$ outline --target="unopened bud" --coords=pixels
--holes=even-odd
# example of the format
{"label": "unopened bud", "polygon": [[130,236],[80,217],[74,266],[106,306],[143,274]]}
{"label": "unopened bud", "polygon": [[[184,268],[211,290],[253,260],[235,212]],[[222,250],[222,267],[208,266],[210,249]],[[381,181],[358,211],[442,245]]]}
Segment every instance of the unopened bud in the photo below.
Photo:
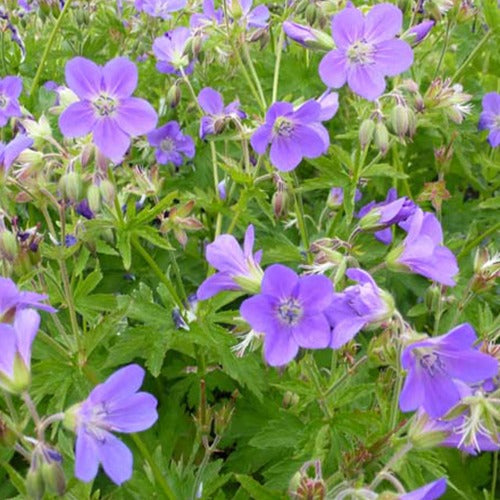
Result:
{"label": "unopened bud", "polygon": [[15,260],[18,254],[19,250],[18,242],[16,236],[11,232],[7,230],[0,232],[0,257],[1,257],[11,262]]}
{"label": "unopened bud", "polygon": [[99,187],[101,195],[104,201],[107,205],[112,205],[114,201],[115,195],[115,188],[113,184],[107,179],[103,179],[100,183]]}
{"label": "unopened bud", "polygon": [[273,210],[275,217],[279,219],[286,215],[288,206],[288,195],[286,187],[282,188],[278,187],[277,191],[274,194],[272,198],[272,204]]}
{"label": "unopened bud", "polygon": [[29,498],[35,500],[40,500],[43,498],[45,491],[45,487],[41,469],[38,467],[34,468],[30,467],[27,474],[26,481],[26,490]]}
{"label": "unopened bud", "polygon": [[379,121],[375,126],[374,139],[374,143],[377,148],[383,156],[387,153],[389,145],[389,136],[387,128],[383,122]]}
{"label": "unopened bud", "polygon": [[371,119],[365,119],[361,124],[359,131],[359,140],[362,150],[369,146],[373,138],[375,129],[375,122]]}
{"label": "unopened bud", "polygon": [[80,200],[82,196],[82,184],[81,180],[80,175],[73,171],[67,173],[62,176],[59,182],[59,188],[63,197],[68,200],[75,202]]}
{"label": "unopened bud", "polygon": [[90,210],[95,213],[100,211],[101,204],[101,194],[100,187],[94,184],[89,186],[87,193],[87,198]]}
{"label": "unopened bud", "polygon": [[307,21],[310,25],[314,24],[318,16],[317,6],[316,6],[314,2],[310,2],[310,3],[305,10],[305,17]]}
{"label": "unopened bud", "polygon": [[59,496],[64,495],[66,488],[66,482],[63,470],[59,461],[44,461],[41,467],[41,471],[46,491],[49,493]]}
{"label": "unopened bud", "polygon": [[15,444],[17,440],[16,435],[0,417],[0,445],[10,448]]}
{"label": "unopened bud", "polygon": [[170,88],[167,93],[166,100],[167,105],[171,108],[175,108],[179,104],[181,97],[181,90],[179,86],[175,82]]}
{"label": "unopened bud", "polygon": [[392,127],[395,133],[401,138],[407,134],[409,126],[408,109],[405,105],[397,104],[393,109],[390,116]]}

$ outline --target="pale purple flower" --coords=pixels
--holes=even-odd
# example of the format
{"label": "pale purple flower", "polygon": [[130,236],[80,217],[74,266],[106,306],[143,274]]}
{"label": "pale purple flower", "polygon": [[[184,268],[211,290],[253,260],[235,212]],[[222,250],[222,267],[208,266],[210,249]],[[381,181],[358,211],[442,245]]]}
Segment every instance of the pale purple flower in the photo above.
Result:
{"label": "pale purple flower", "polygon": [[28,308],[34,308],[53,313],[57,311],[49,305],[41,303],[45,301],[49,296],[40,294],[34,292],[20,291],[14,282],[10,278],[0,277],[0,321],[6,321],[6,317],[8,318],[18,313],[20,310]]}
{"label": "pale purple flower", "polygon": [[226,180],[224,179],[218,183],[218,190],[219,198],[222,200],[226,200],[227,196],[226,185]]}
{"label": "pale purple flower", "polygon": [[265,270],[260,293],[246,300],[241,304],[240,313],[255,331],[264,334],[264,356],[268,364],[272,366],[282,366],[288,363],[297,355],[299,347],[316,349],[328,347],[331,337],[330,328],[325,313],[333,298],[333,286],[331,281],[324,276],[312,275],[299,277],[292,269],[276,263]]}
{"label": "pale purple flower", "polygon": [[93,389],[86,400],[67,411],[67,420],[71,422],[77,435],[75,450],[75,476],[85,482],[92,481],[97,474],[99,463],[113,482],[119,485],[131,478],[133,467],[133,456],[127,446],[111,432],[133,433],[145,430],[151,427],[158,419],[156,398],[147,392],[137,392],[142,385],[145,373],[139,365],[132,364],[118,370],[103,383]]}
{"label": "pale purple flower", "polygon": [[435,500],[441,497],[445,493],[447,486],[447,480],[443,477],[426,485],[422,487],[405,494],[398,496],[398,500]]}
{"label": "pale purple flower", "polygon": [[338,111],[339,107],[338,93],[335,92],[328,88],[319,98],[315,99],[317,103],[320,104],[321,108],[319,119],[323,122],[332,119]]}
{"label": "pale purple flower", "polygon": [[359,283],[348,287],[342,292],[333,294],[333,299],[330,306],[324,311],[332,328],[332,335],[330,347],[338,349],[354,338],[357,333],[368,325],[377,324],[389,318],[392,314],[394,308],[392,300],[388,294],[379,288],[369,273],[357,268],[350,268],[345,272],[348,278]]}
{"label": "pale purple flower", "polygon": [[360,219],[360,226],[364,229],[370,230],[379,229],[375,232],[375,236],[378,240],[387,245],[392,242],[392,234],[391,225],[397,224],[404,229],[407,230],[409,226],[408,220],[414,213],[417,207],[414,202],[406,197],[398,198],[396,189],[392,188],[388,192],[385,201],[377,203],[371,202],[361,208],[357,215]]}
{"label": "pale purple flower", "polygon": [[411,47],[406,42],[395,37],[401,31],[403,16],[401,10],[395,6],[387,3],[376,4],[365,17],[360,9],[352,7],[346,8],[334,16],[332,20],[332,35],[337,48],[324,56],[319,67],[320,77],[327,86],[335,88],[341,87],[347,82],[352,91],[368,100],[374,100],[384,93],[386,85],[385,76],[395,76],[407,70],[413,62],[413,53]]}
{"label": "pale purple flower", "polygon": [[227,234],[219,235],[212,244],[206,246],[206,259],[218,272],[206,279],[200,286],[197,292],[197,299],[205,300],[222,291],[229,290],[239,291],[243,288],[254,287],[258,291],[262,277],[262,271],[259,265],[262,257],[262,249],[253,254],[254,236],[254,225],[249,225],[245,233],[243,250],[234,236]]}
{"label": "pale purple flower", "polygon": [[[329,207],[336,208],[342,206],[344,199],[344,188],[340,187],[334,187],[330,190],[327,203]],[[360,190],[356,188],[354,197],[354,201],[357,202],[362,199],[362,194]]]}
{"label": "pale purple flower", "polygon": [[202,13],[196,13],[191,16],[190,21],[190,27],[193,29],[203,28],[212,24],[218,25],[222,23],[224,18],[223,8],[215,9],[214,0],[203,0],[202,9]]}
{"label": "pale purple flower", "polygon": [[16,76],[6,76],[0,80],[0,128],[6,125],[10,117],[22,117],[22,112],[18,100],[19,97],[22,91],[23,84],[22,79]]}
{"label": "pale purple flower", "polygon": [[266,5],[260,4],[252,10],[253,0],[234,0],[229,4],[230,12],[234,19],[239,19],[240,23],[252,28],[265,28],[267,24],[270,15],[269,10]]}
{"label": "pale purple flower", "polygon": [[23,391],[28,387],[30,382],[31,360],[31,349],[32,343],[38,331],[40,321],[40,317],[36,311],[29,309],[24,309],[16,313],[14,320],[12,324],[0,323],[0,337],[1,341],[0,358],[0,387],[5,390],[15,393]]}
{"label": "pale purple flower", "polygon": [[426,20],[412,27],[408,30],[408,34],[411,42],[414,46],[418,44],[425,39],[435,24],[435,20]]}
{"label": "pale purple flower", "polygon": [[500,94],[496,92],[491,92],[486,94],[485,94],[482,100],[482,104],[483,110],[480,116],[478,127],[480,130],[489,129],[488,141],[493,148],[500,146]]}
{"label": "pale purple flower", "polygon": [[431,418],[438,418],[444,415],[461,400],[461,394],[460,381],[467,384],[476,383],[497,375],[499,369],[498,362],[494,357],[483,353],[474,348],[476,337],[474,330],[470,325],[465,323],[456,327],[446,334],[416,342],[405,348],[402,354],[401,363],[407,374],[405,382],[399,400],[400,407],[403,412],[411,411],[422,407]]}
{"label": "pale purple flower", "polygon": [[102,154],[116,163],[121,162],[130,144],[131,138],[147,133],[155,127],[157,120],[157,114],[151,105],[144,99],[131,97],[137,85],[138,74],[135,64],[123,57],[118,57],[111,60],[103,67],[97,65],[93,62],[82,57],[75,57],[66,64],[66,84],[81,100],[70,105],[59,117],[59,127],[65,137],[82,137],[92,132],[94,142]]}
{"label": "pale purple flower", "polygon": [[26,135],[22,134],[18,134],[13,140],[6,144],[0,141],[0,172],[7,173],[14,162],[21,153],[26,149],[32,146],[34,141]]}
{"label": "pale purple flower", "polygon": [[193,139],[188,135],[184,135],[181,130],[178,122],[174,121],[170,121],[161,127],[148,133],[147,137],[150,144],[156,148],[155,155],[158,163],[163,164],[171,163],[177,167],[181,166],[184,160],[184,157],[193,158],[195,153],[195,148]]}
{"label": "pale purple flower", "polygon": [[241,110],[239,100],[233,101],[225,107],[224,102],[221,94],[210,87],[205,87],[200,92],[198,96],[198,102],[201,108],[206,114],[201,118],[199,134],[202,140],[208,135],[220,133],[227,122],[236,119],[242,119],[246,118],[246,113]]}
{"label": "pale purple flower", "polygon": [[278,170],[289,171],[296,168],[304,157],[309,158],[319,157],[327,151],[329,146],[329,136],[328,132],[321,123],[322,108],[318,102],[309,99],[295,111],[292,104],[287,102],[277,102],[271,105],[266,114],[266,121],[254,133],[251,138],[251,145],[257,153],[264,154],[270,143],[270,161]]}
{"label": "pale purple flower", "polygon": [[162,73],[181,75],[181,68],[186,75],[191,73],[193,69],[194,63],[190,61],[187,52],[187,45],[191,38],[192,34],[189,28],[183,27],[178,27],[167,32],[162,36],[155,39],[153,45],[153,52],[158,61],[156,65],[157,70]]}
{"label": "pale purple flower", "polygon": [[135,0],[135,6],[137,10],[144,12],[150,16],[155,17],[160,17],[165,20],[172,18],[171,13],[181,10],[186,6],[188,0]]}
{"label": "pale purple flower", "polygon": [[456,284],[453,278],[458,272],[457,260],[453,253],[443,245],[443,237],[441,225],[433,213],[423,212],[418,206],[408,222],[409,224],[407,236],[400,246],[391,252],[387,259],[389,265],[408,271],[420,274],[434,281],[451,287]]}
{"label": "pale purple flower", "polygon": [[288,20],[283,23],[283,30],[287,36],[301,45],[308,48],[312,47],[317,42],[317,38],[310,26],[302,25],[298,23]]}

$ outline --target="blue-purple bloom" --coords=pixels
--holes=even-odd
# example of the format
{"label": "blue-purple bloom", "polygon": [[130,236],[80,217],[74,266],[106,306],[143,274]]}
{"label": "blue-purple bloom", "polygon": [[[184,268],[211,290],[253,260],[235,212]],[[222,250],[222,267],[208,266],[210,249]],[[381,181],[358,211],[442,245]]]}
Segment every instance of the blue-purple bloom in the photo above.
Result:
{"label": "blue-purple bloom", "polygon": [[483,353],[474,348],[476,337],[474,330],[469,324],[464,323],[456,327],[446,334],[416,342],[405,348],[402,354],[401,361],[403,367],[408,373],[399,400],[401,410],[405,412],[416,410],[421,406],[431,418],[438,418],[443,416],[455,405],[461,400],[461,392],[460,381],[469,384],[483,381],[498,374],[499,367],[498,362],[494,357]]}
{"label": "blue-purple bloom", "polygon": [[13,140],[6,144],[0,141],[0,173],[2,172],[7,173],[14,162],[21,153],[26,149],[32,146],[34,141],[31,138],[24,134],[18,134]]}
{"label": "blue-purple bloom", "polygon": [[194,63],[190,61],[187,52],[187,45],[191,38],[192,34],[189,28],[183,27],[178,27],[165,33],[163,36],[156,38],[153,44],[153,52],[158,61],[156,65],[157,69],[160,73],[182,75],[181,68],[185,74],[190,74],[193,69]]}
{"label": "blue-purple bloom", "polygon": [[188,0],[135,0],[135,6],[137,10],[144,12],[150,16],[155,17],[160,17],[165,20],[170,19],[172,13],[182,9],[186,6]]}
{"label": "blue-purple bloom", "polygon": [[425,39],[435,24],[435,20],[426,20],[412,27],[408,30],[408,34],[410,38],[411,44],[416,45]]}
{"label": "blue-purple bloom", "polygon": [[266,5],[260,4],[252,10],[253,0],[234,0],[229,4],[230,12],[234,20],[239,20],[241,24],[245,24],[247,27],[254,28],[265,28],[270,15],[269,10]]}
{"label": "blue-purple bloom", "polygon": [[18,99],[22,91],[23,84],[21,78],[14,76],[7,76],[0,80],[0,128],[6,125],[10,117],[19,117],[23,115],[19,104]]}
{"label": "blue-purple bloom", "polygon": [[156,148],[155,155],[159,164],[166,164],[171,163],[177,167],[181,166],[184,160],[184,157],[193,158],[195,153],[195,148],[193,139],[188,135],[183,134],[177,121],[170,121],[161,127],[148,133],[147,137],[150,144]]}
{"label": "blue-purple bloom", "polygon": [[299,277],[292,269],[276,263],[265,270],[260,293],[244,301],[240,308],[240,314],[256,332],[264,333],[264,356],[268,364],[272,366],[282,366],[288,363],[297,355],[299,347],[317,349],[324,348],[329,345],[331,337],[330,328],[325,313],[333,298],[333,284],[326,276],[312,275]]}
{"label": "blue-purple bloom", "polygon": [[203,28],[212,24],[218,25],[222,23],[224,18],[223,12],[223,8],[215,9],[214,0],[203,0],[202,9],[202,13],[196,13],[191,16],[190,21],[190,26],[192,29]]}
{"label": "blue-purple bloom", "polygon": [[40,294],[34,292],[20,291],[15,284],[10,278],[0,277],[0,321],[6,321],[11,318],[21,310],[28,308],[34,308],[53,313],[57,311],[49,305],[41,303],[45,301],[49,296]]}
{"label": "blue-purple bloom", "polygon": [[365,17],[360,9],[352,7],[346,8],[334,16],[332,20],[332,35],[337,48],[325,55],[320,64],[319,71],[320,77],[327,86],[335,88],[341,87],[347,82],[352,91],[368,100],[375,100],[384,92],[386,85],[385,76],[395,76],[407,70],[413,62],[413,53],[411,47],[404,41],[395,37],[401,31],[403,16],[401,10],[395,6],[387,3],[376,4]]}
{"label": "blue-purple bloom", "polygon": [[433,213],[423,212],[418,206],[408,222],[408,232],[407,236],[400,246],[391,251],[387,258],[387,262],[390,268],[402,271],[408,271],[420,274],[434,281],[451,287],[456,284],[453,278],[458,272],[457,260],[453,253],[443,245],[443,237],[441,225]]}
{"label": "blue-purple bloom", "polygon": [[81,201],[75,206],[75,212],[80,215],[89,220],[95,218],[95,214],[90,207],[87,197]]}
{"label": "blue-purple bloom", "polygon": [[447,488],[447,480],[443,477],[426,485],[422,487],[405,494],[398,496],[398,500],[435,500],[441,497],[445,492]]}
{"label": "blue-purple bloom", "polygon": [[482,102],[483,111],[481,112],[478,126],[479,130],[489,129],[488,141],[493,148],[500,146],[500,94],[496,92],[491,92],[484,95]]}
{"label": "blue-purple bloom", "polygon": [[131,137],[142,135],[152,130],[157,122],[157,115],[154,109],[146,100],[131,96],[137,85],[138,76],[136,65],[126,58],[118,57],[111,60],[103,67],[97,65],[93,62],[82,57],[75,57],[66,64],[66,84],[81,100],[72,104],[59,117],[59,126],[63,134],[68,137],[82,137],[92,132],[94,142],[102,154],[116,163],[121,162],[130,145]]}
{"label": "blue-purple bloom", "polygon": [[[330,190],[327,202],[327,205],[333,208],[337,208],[343,205],[344,197],[344,188],[340,187],[334,187],[330,189]],[[357,202],[361,200],[362,194],[360,190],[357,187],[355,191],[354,201]]]}
{"label": "blue-purple bloom", "polygon": [[333,118],[338,111],[339,107],[338,93],[331,90],[332,89],[328,89],[315,101],[320,105],[321,109],[319,118],[321,122],[327,121]]}
{"label": "blue-purple bloom", "polygon": [[18,393],[27,389],[30,383],[31,361],[31,349],[32,343],[38,331],[40,321],[40,317],[36,311],[29,309],[24,309],[16,313],[12,324],[0,323],[0,338],[1,342],[0,357],[0,387],[9,392]]}
{"label": "blue-purple bloom", "polygon": [[348,287],[342,292],[333,294],[333,299],[330,306],[326,309],[325,313],[332,328],[332,335],[330,347],[338,349],[354,338],[358,332],[369,325],[376,325],[390,318],[394,309],[393,301],[389,294],[380,289],[369,273],[357,268],[350,268],[345,272],[348,278],[359,283]]}
{"label": "blue-purple bloom", "polygon": [[309,26],[299,24],[295,22],[286,20],[283,24],[283,30],[288,37],[306,48],[313,49],[330,50],[334,48],[334,44],[330,36],[329,36],[324,33]]}
{"label": "blue-purple bloom", "polygon": [[367,230],[377,230],[374,235],[378,240],[387,245],[392,242],[392,231],[390,226],[397,224],[407,231],[409,225],[408,220],[414,213],[417,207],[414,202],[406,197],[398,198],[396,189],[392,188],[388,192],[385,200],[379,203],[371,202],[361,208],[357,216],[360,220],[360,228]]}
{"label": "blue-purple bloom", "polygon": [[97,474],[99,463],[113,482],[119,485],[131,477],[133,469],[133,456],[127,446],[111,432],[132,433],[142,431],[152,426],[158,418],[156,398],[147,392],[137,392],[142,385],[145,373],[139,365],[132,364],[118,370],[103,383],[93,389],[86,400],[70,408],[66,413],[65,424],[77,433],[75,452],[75,476],[85,482],[92,481]]}
{"label": "blue-purple bloom", "polygon": [[254,225],[249,225],[245,233],[243,250],[234,236],[227,234],[219,235],[212,244],[207,245],[206,252],[206,259],[218,272],[206,279],[200,286],[197,292],[197,300],[205,300],[222,291],[231,290],[236,291],[247,289],[259,290],[262,277],[262,271],[259,265],[262,257],[262,251],[253,252],[254,238]]}
{"label": "blue-purple bloom", "polygon": [[322,106],[317,102],[309,99],[295,111],[292,104],[287,102],[277,102],[271,105],[266,114],[266,121],[254,133],[251,138],[251,145],[258,154],[265,154],[268,144],[271,144],[270,153],[270,161],[278,170],[287,171],[295,169],[304,157],[309,158],[319,157],[327,151],[329,146],[329,133],[321,123]]}
{"label": "blue-purple bloom", "polygon": [[210,87],[205,87],[200,92],[198,96],[198,102],[201,108],[206,114],[201,118],[199,134],[202,140],[208,135],[220,133],[223,129],[227,122],[236,119],[242,119],[246,118],[246,113],[241,110],[239,100],[233,101],[225,107],[224,102],[221,94]]}

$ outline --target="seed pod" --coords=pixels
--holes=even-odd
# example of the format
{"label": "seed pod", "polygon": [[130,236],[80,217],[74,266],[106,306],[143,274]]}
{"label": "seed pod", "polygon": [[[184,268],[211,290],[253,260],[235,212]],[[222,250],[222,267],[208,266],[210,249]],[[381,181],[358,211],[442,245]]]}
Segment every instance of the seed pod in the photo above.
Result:
{"label": "seed pod", "polygon": [[82,196],[82,184],[80,176],[75,172],[68,172],[62,176],[59,182],[59,188],[64,199],[74,202],[76,202],[80,200]]}
{"label": "seed pod", "polygon": [[174,108],[179,104],[181,97],[181,91],[179,85],[176,84],[178,83],[174,83],[170,88],[167,93],[166,100],[167,104],[170,108]]}
{"label": "seed pod", "polygon": [[391,113],[391,123],[392,127],[395,132],[400,138],[404,137],[407,133],[409,124],[408,113],[408,108],[401,104],[397,104],[393,109]]}
{"label": "seed pod", "polygon": [[100,187],[94,184],[92,184],[87,191],[87,197],[89,206],[92,212],[98,212],[101,207],[101,194]]}

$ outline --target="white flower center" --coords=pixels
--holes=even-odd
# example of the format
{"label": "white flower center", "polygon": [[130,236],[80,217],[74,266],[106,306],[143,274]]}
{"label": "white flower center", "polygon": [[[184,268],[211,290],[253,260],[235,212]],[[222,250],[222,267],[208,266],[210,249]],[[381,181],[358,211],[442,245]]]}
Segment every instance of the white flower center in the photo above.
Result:
{"label": "white flower center", "polygon": [[371,64],[373,61],[374,51],[374,47],[372,44],[365,42],[361,40],[358,40],[347,48],[347,56],[351,64],[362,64],[360,65]]}

